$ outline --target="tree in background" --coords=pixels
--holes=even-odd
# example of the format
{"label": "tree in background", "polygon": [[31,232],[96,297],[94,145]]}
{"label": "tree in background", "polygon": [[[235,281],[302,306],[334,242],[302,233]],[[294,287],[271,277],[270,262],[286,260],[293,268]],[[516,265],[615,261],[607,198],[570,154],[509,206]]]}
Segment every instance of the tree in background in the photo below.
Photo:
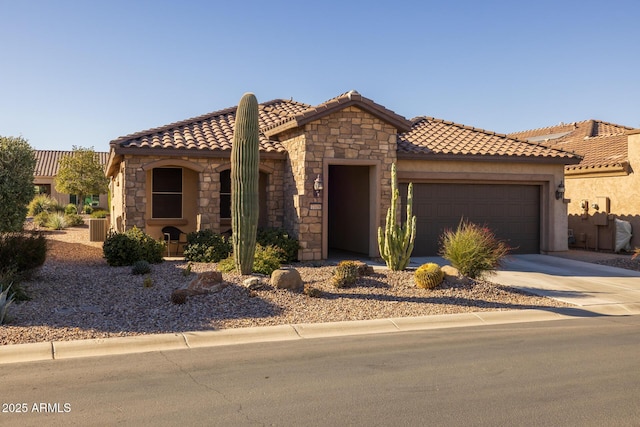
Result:
{"label": "tree in background", "polygon": [[36,158],[33,150],[26,140],[20,137],[0,137],[0,232],[22,231],[27,212],[27,206],[34,196],[34,172],[36,164]]}
{"label": "tree in background", "polygon": [[78,212],[82,211],[85,196],[96,194],[106,194],[108,191],[108,179],[105,174],[103,166],[100,162],[98,154],[94,151],[93,147],[87,148],[73,146],[73,150],[71,154],[62,157],[59,162],[59,168],[58,173],[55,179],[55,189],[60,193],[72,194],[77,196]]}

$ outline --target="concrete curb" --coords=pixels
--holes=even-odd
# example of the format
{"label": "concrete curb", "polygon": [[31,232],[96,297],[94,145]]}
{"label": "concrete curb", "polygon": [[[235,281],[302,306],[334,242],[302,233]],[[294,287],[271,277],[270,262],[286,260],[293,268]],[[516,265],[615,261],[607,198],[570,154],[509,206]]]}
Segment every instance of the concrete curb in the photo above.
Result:
{"label": "concrete curb", "polygon": [[125,354],[233,345],[261,342],[272,342],[370,334],[403,332],[474,326],[547,321],[602,315],[618,316],[640,314],[640,303],[627,306],[594,306],[586,310],[565,310],[561,309],[545,310],[536,309],[466,313],[358,321],[286,325],[177,333],[67,341],[60,341],[0,346],[0,365],[13,363]]}

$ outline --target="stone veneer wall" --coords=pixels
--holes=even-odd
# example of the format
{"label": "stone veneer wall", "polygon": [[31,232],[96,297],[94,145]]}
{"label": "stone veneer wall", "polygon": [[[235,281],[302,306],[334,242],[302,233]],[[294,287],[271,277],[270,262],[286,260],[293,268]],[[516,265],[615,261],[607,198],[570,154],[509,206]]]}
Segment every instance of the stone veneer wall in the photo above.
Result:
{"label": "stone veneer wall", "polygon": [[[348,164],[351,159],[354,165],[361,165],[363,160],[367,162],[379,162],[381,168],[379,172],[380,180],[378,184],[381,197],[381,205],[373,207],[385,213],[390,203],[391,193],[391,164],[396,161],[397,131],[394,127],[357,107],[351,106],[307,124],[302,128],[280,134],[280,139],[287,150],[289,157],[286,165],[285,178],[285,226],[296,234],[300,242],[301,248],[299,255],[300,260],[322,260],[323,227],[323,210],[309,209],[311,203],[318,203],[323,201],[315,197],[312,185],[317,174],[323,174],[324,166],[333,163]],[[380,226],[384,221],[384,213],[381,217]],[[374,233],[370,238],[376,238]]]}
{"label": "stone veneer wall", "polygon": [[[144,166],[162,160],[180,160],[199,165],[205,169],[199,174],[199,184],[197,205],[200,218],[199,229],[210,229],[216,232],[220,232],[220,206],[218,202],[220,191],[220,171],[228,168],[230,162],[228,158],[199,158],[186,156],[161,158],[148,156],[135,156],[127,155],[121,165],[121,172],[113,181],[121,180],[120,185],[123,189],[121,196],[112,198],[112,210],[116,215],[120,210],[122,221],[122,230],[129,229],[135,226],[144,230],[147,225],[146,221],[150,216],[148,210],[150,206],[147,196],[147,180]],[[267,195],[268,225],[275,227],[283,227],[284,209],[283,191],[284,181],[284,161],[276,159],[262,159],[260,162],[261,170],[268,173],[269,177],[267,188]],[[170,166],[169,162],[161,167]]]}

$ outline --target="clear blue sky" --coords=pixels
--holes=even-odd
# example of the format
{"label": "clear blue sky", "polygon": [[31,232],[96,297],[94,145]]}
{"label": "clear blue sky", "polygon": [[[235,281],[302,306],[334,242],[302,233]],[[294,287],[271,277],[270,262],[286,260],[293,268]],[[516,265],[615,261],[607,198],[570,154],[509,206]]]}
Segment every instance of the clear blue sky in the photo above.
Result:
{"label": "clear blue sky", "polygon": [[352,89],[408,118],[425,115],[504,133],[593,118],[640,128],[640,0],[434,1],[430,0],[373,2],[353,1],[270,1],[0,0],[0,136],[24,136],[35,149],[69,150],[75,145],[107,152],[109,141],[122,135],[162,125],[236,105],[244,92],[254,92],[260,101],[289,97],[315,105]]}

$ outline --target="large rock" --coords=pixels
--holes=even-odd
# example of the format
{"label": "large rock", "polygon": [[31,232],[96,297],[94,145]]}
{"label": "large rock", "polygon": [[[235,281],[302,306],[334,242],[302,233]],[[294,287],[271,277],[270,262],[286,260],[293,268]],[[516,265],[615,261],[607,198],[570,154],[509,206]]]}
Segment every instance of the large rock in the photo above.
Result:
{"label": "large rock", "polygon": [[441,270],[444,274],[444,281],[450,284],[455,284],[466,285],[470,283],[470,279],[460,274],[458,269],[450,265],[441,266]]}
{"label": "large rock", "polygon": [[228,283],[223,282],[222,277],[222,273],[218,271],[209,271],[198,274],[198,276],[190,282],[186,288],[189,292],[190,295],[196,295],[213,293],[218,292],[228,286]]}
{"label": "large rock", "polygon": [[170,298],[173,303],[177,304],[181,304],[185,303],[188,296],[208,294],[218,292],[227,287],[228,283],[222,281],[222,273],[218,271],[210,271],[198,274],[196,278],[191,281],[186,287],[174,290],[172,293]]}
{"label": "large rock", "polygon": [[292,268],[282,268],[272,272],[270,281],[272,286],[277,289],[300,290],[304,288],[304,284],[299,273],[296,269]]}

